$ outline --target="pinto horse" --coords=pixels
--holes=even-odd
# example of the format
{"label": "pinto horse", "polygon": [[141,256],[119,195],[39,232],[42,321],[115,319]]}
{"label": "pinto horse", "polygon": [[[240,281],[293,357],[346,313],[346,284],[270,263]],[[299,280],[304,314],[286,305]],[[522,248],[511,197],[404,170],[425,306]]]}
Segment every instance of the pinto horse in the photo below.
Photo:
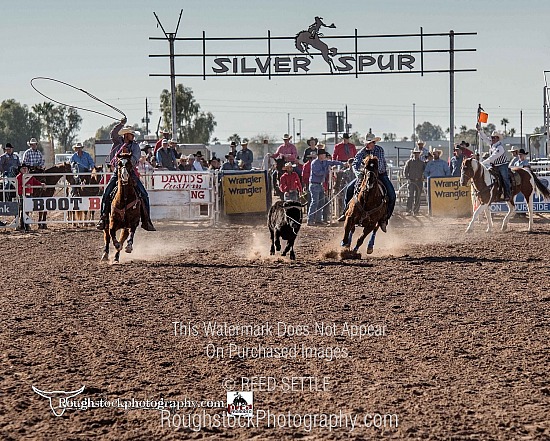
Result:
{"label": "pinto horse", "polygon": [[[487,232],[490,232],[493,226],[490,208],[490,203],[502,201],[500,180],[491,174],[489,170],[478,161],[472,158],[468,158],[463,161],[461,170],[460,183],[461,186],[467,185],[470,180],[472,180],[473,193],[477,198],[480,205],[474,212],[471,220],[467,228],[466,232],[471,232],[475,221],[482,210],[485,214],[488,222]],[[519,193],[523,194],[528,204],[529,222],[528,231],[531,232],[533,225],[533,199],[534,193],[542,194],[545,199],[550,199],[550,192],[529,168],[515,167],[511,167],[512,185],[512,197]],[[505,231],[511,215],[515,212],[515,206],[514,202],[506,201],[509,208],[502,225],[501,230]]]}
{"label": "pinto horse", "polygon": [[[47,185],[43,188],[34,188],[32,197],[39,197],[43,198],[52,197],[55,192],[55,186],[64,175],[68,181],[72,182],[71,172],[72,172],[70,163],[64,162],[55,165],[45,170],[37,167],[30,167],[30,174],[44,174],[46,175],[37,177],[37,179]],[[46,223],[47,215],[47,211],[40,211],[38,221],[38,229],[46,229],[47,227]]]}
{"label": "pinto horse", "polygon": [[[73,174],[71,184],[71,196],[76,197],[80,197],[99,196],[101,190],[99,184],[100,179],[99,174],[103,171],[103,166],[97,166],[92,169],[90,173],[84,173],[80,174],[77,169],[73,170]],[[73,221],[79,221],[84,225],[89,220],[93,221],[94,217],[94,211],[71,211],[67,214],[71,215]]]}
{"label": "pinto horse", "polygon": [[[116,250],[114,261],[119,262],[120,252],[125,241],[129,239],[125,249],[125,253],[131,253],[133,249],[133,241],[135,232],[139,224],[141,211],[140,207],[141,203],[135,188],[135,184],[131,172],[133,167],[130,159],[132,153],[122,153],[118,155],[118,164],[117,162],[118,173],[117,190],[112,202],[111,207],[110,220],[104,231],[104,240],[105,246],[101,261],[107,261],[109,256],[109,248],[110,240],[112,240]],[[123,230],[118,241],[116,237],[116,234],[119,229]]]}
{"label": "pinto horse", "polygon": [[383,185],[378,179],[379,175],[378,168],[378,158],[369,154],[363,162],[364,177],[360,185],[359,193],[355,195],[349,204],[346,214],[346,218],[344,226],[344,235],[341,246],[349,248],[351,244],[356,225],[363,227],[363,232],[356,244],[353,250],[356,253],[363,243],[367,235],[372,232],[367,248],[367,254],[372,254],[376,235],[380,222],[386,217],[387,211],[387,200],[385,190]]}

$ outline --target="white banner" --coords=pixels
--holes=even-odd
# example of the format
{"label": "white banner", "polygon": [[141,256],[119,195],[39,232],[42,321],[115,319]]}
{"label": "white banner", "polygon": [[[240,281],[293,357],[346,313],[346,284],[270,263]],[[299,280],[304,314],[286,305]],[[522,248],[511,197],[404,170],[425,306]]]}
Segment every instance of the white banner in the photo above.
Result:
{"label": "white banner", "polygon": [[29,212],[42,211],[81,211],[100,210],[101,206],[101,196],[95,196],[93,197],[61,197],[39,198],[23,198],[23,211]]}
{"label": "white banner", "polygon": [[[153,190],[191,190],[210,189],[212,186],[211,182],[212,178],[212,174],[203,172],[165,171],[156,171],[153,175]],[[190,197],[193,201],[193,196]]]}

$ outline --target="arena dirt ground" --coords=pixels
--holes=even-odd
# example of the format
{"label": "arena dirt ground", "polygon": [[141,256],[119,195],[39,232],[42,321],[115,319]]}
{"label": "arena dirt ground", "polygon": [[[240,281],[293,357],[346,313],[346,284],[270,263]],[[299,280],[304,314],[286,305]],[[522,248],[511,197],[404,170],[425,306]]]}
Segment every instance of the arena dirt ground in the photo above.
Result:
{"label": "arena dirt ground", "polygon": [[[0,348],[0,438],[4,440],[37,439],[177,440],[192,439],[285,440],[289,439],[534,440],[550,440],[550,222],[537,216],[534,233],[528,234],[523,218],[510,223],[509,232],[487,235],[481,223],[470,236],[464,233],[467,220],[437,220],[424,217],[395,219],[386,234],[380,233],[374,254],[346,262],[335,258],[343,227],[303,227],[296,243],[297,262],[269,254],[268,232],[262,218],[256,223],[221,224],[218,228],[158,223],[159,232],[137,232],[135,252],[116,265],[99,262],[103,236],[93,229],[58,228],[27,234],[10,231],[0,232],[2,265]],[[255,415],[249,428],[203,427],[200,431],[186,428],[186,415],[223,415],[224,409],[177,409],[168,415],[158,410],[98,408],[66,410],[61,417],[54,416],[47,399],[33,392],[32,386],[45,391],[72,391],[86,387],[74,400],[199,400],[226,401],[226,388],[241,391],[243,378],[267,377],[256,381],[253,404]],[[204,336],[205,321],[272,326],[272,336]],[[245,358],[228,352],[231,347],[291,348],[296,345],[315,349],[307,357]],[[316,414],[320,425],[324,415],[334,414],[330,421],[343,427],[306,429],[307,416]],[[362,325],[364,330],[384,330],[385,335],[353,336],[344,331]],[[398,427],[366,427],[383,423],[375,414],[397,416]],[[174,335],[174,322],[181,322],[183,331],[189,328],[194,335]],[[297,331],[300,325],[309,335],[278,335],[278,330]],[[319,324],[336,331],[336,335],[320,335]],[[357,416],[353,430],[348,419],[336,420],[344,414]],[[257,420],[256,415],[275,416],[276,420]],[[207,351],[221,347],[216,358]],[[272,427],[276,424],[298,425],[302,427]],[[303,384],[292,377],[307,377]]]}

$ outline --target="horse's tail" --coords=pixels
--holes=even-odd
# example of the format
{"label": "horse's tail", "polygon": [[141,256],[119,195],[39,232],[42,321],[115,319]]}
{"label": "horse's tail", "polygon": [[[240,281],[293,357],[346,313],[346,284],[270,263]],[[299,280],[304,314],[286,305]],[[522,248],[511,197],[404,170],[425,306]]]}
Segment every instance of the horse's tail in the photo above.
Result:
{"label": "horse's tail", "polygon": [[335,47],[333,47],[329,49],[329,53],[331,57],[334,57],[337,53],[337,48]]}
{"label": "horse's tail", "polygon": [[307,33],[309,36],[309,32],[303,30],[296,34],[295,39],[295,45],[296,49],[303,53],[305,52],[304,45],[303,41],[301,41],[301,36],[305,33]]}
{"label": "horse's tail", "polygon": [[536,191],[537,193],[542,195],[545,200],[550,200],[550,192],[548,188],[544,185],[532,170],[530,170],[532,176],[536,187]]}

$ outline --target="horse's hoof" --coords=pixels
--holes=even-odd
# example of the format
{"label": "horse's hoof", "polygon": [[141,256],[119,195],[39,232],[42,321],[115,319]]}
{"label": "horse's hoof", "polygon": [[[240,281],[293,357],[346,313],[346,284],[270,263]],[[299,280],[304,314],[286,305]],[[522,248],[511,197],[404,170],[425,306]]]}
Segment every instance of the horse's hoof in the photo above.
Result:
{"label": "horse's hoof", "polygon": [[101,258],[101,261],[108,261],[108,254],[106,253],[104,253]]}
{"label": "horse's hoof", "polygon": [[368,247],[367,250],[367,254],[371,254],[373,253],[373,249],[372,247]]}
{"label": "horse's hoof", "polygon": [[290,253],[290,260],[296,260],[295,254],[294,253]]}
{"label": "horse's hoof", "polygon": [[341,245],[342,247],[346,247],[349,248],[349,244],[343,241],[342,240]]}
{"label": "horse's hoof", "polygon": [[125,248],[125,252],[127,253],[131,253],[133,250],[133,249],[132,245],[128,244]]}
{"label": "horse's hoof", "polygon": [[283,251],[282,256],[286,256],[286,252],[284,252]]}

